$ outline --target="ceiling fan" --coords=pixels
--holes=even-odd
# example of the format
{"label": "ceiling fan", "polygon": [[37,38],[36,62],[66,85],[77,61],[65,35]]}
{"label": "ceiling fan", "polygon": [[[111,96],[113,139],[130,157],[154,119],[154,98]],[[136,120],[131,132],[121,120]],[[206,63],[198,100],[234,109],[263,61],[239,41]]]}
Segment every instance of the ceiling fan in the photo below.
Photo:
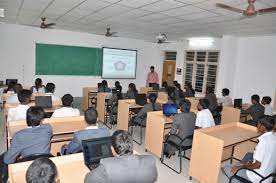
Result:
{"label": "ceiling fan", "polygon": [[167,35],[164,33],[158,33],[158,34],[155,39],[156,39],[157,43],[160,44],[167,43],[171,43],[165,40],[167,40]]}
{"label": "ceiling fan", "polygon": [[50,29],[54,27],[51,27],[57,25],[54,23],[49,23],[47,24],[45,23],[46,19],[45,17],[41,17],[41,19],[42,23],[39,25],[24,24],[24,25],[36,27],[40,27],[42,29]]}
{"label": "ceiling fan", "polygon": [[110,27],[106,27],[108,28],[105,30],[107,30],[105,34],[103,34],[107,37],[119,37],[114,34],[117,34],[117,32],[111,32],[110,33],[111,29]]}
{"label": "ceiling fan", "polygon": [[255,1],[256,0],[248,0],[248,4],[249,4],[246,10],[244,10],[237,8],[224,4],[220,3],[216,3],[216,5],[217,7],[225,9],[239,13],[241,13],[243,16],[248,17],[253,17],[259,14],[260,15],[271,13],[276,13],[276,7],[267,8],[263,9],[256,10],[254,5]]}

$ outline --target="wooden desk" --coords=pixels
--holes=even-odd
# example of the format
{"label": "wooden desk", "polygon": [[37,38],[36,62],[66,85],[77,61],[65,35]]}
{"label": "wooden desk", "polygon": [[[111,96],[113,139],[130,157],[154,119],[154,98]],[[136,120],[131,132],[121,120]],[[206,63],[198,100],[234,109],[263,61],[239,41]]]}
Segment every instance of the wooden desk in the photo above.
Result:
{"label": "wooden desk", "polygon": [[244,152],[253,152],[253,141],[250,145],[246,142],[259,136],[257,132],[257,128],[237,122],[238,123],[231,123],[208,128],[195,130],[192,151],[190,163],[189,168],[189,175],[194,178],[200,182],[209,183],[214,183],[218,182],[218,177],[223,154],[224,150],[227,149],[232,148],[233,157],[239,159],[244,156]]}
{"label": "wooden desk", "polygon": [[136,104],[134,99],[123,99],[118,101],[118,106],[117,129],[119,130],[123,130],[128,131],[129,123],[129,110],[132,108],[140,108],[144,107]]}
{"label": "wooden desk", "polygon": [[153,88],[151,87],[140,87],[140,93],[143,94],[143,93],[146,94],[149,92],[147,91],[153,91]]}
{"label": "wooden desk", "polygon": [[111,93],[98,93],[97,96],[97,105],[98,119],[102,122],[104,122],[106,108],[105,103],[107,97],[111,95]]}
{"label": "wooden desk", "polygon": [[[75,154],[50,158],[53,161],[57,168],[60,181],[60,183],[77,183],[84,182],[85,175],[90,171],[86,166],[84,163],[84,158],[82,153],[79,153]],[[30,161],[26,162],[19,163],[13,164],[8,165],[9,171],[9,182],[12,183],[24,183],[26,182],[25,178],[26,172],[28,168],[33,161]]]}
{"label": "wooden desk", "polygon": [[91,97],[94,96],[92,97],[97,97],[98,88],[96,87],[85,87],[81,90],[83,90],[83,101],[82,103],[84,112],[88,107],[92,106],[91,105]]}
{"label": "wooden desk", "polygon": [[[45,118],[42,123],[45,124],[49,124],[52,126],[53,132],[53,136],[51,142],[51,153],[54,155],[58,152],[60,151],[62,145],[68,142],[73,138],[74,132],[82,130],[86,128],[87,126],[83,116],[78,116],[80,117],[73,117],[53,118]],[[7,132],[8,132],[7,136],[8,148],[10,145],[10,141],[11,141],[14,134],[19,131],[27,127],[26,121],[16,121],[12,122],[7,123]]]}

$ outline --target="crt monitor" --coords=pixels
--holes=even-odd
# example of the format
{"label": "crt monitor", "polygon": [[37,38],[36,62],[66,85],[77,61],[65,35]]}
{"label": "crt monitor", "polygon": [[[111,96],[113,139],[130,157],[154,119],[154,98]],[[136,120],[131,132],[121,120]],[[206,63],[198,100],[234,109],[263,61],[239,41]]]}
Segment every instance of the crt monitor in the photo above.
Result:
{"label": "crt monitor", "polygon": [[176,105],[174,104],[165,104],[162,106],[163,110],[163,115],[166,115],[164,116],[170,117],[170,116],[178,113],[178,110]]}
{"label": "crt monitor", "polygon": [[13,82],[15,84],[19,81],[16,79],[6,79],[6,85],[8,85]]}
{"label": "crt monitor", "polygon": [[135,98],[135,103],[139,105],[144,106],[146,103],[147,105],[147,95],[145,94],[137,94]]}

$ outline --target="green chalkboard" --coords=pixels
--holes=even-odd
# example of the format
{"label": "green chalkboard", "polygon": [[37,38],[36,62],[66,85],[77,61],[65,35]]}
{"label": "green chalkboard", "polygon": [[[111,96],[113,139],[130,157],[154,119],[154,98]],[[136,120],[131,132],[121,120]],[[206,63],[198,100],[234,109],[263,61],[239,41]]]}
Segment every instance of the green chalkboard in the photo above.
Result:
{"label": "green chalkboard", "polygon": [[36,75],[83,75],[100,76],[102,68],[102,49],[100,48],[78,47],[76,46],[68,46],[60,45],[44,44],[36,43],[36,58],[35,71]]}

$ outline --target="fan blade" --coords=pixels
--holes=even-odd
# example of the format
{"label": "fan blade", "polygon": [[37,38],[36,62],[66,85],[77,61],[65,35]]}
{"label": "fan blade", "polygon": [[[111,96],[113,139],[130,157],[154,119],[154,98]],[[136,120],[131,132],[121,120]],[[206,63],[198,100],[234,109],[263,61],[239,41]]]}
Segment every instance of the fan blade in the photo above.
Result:
{"label": "fan blade", "polygon": [[36,25],[28,24],[19,24],[22,25],[34,27],[39,27],[40,29],[40,25]]}
{"label": "fan blade", "polygon": [[276,7],[274,7],[270,8],[262,9],[258,10],[258,14],[262,15],[265,14],[272,13],[276,13]]}
{"label": "fan blade", "polygon": [[50,23],[45,25],[46,27],[55,26],[57,24],[55,23]]}
{"label": "fan blade", "polygon": [[241,9],[230,6],[224,4],[218,3],[216,3],[216,5],[217,7],[225,9],[239,13],[243,13],[244,11],[245,10],[241,10]]}

